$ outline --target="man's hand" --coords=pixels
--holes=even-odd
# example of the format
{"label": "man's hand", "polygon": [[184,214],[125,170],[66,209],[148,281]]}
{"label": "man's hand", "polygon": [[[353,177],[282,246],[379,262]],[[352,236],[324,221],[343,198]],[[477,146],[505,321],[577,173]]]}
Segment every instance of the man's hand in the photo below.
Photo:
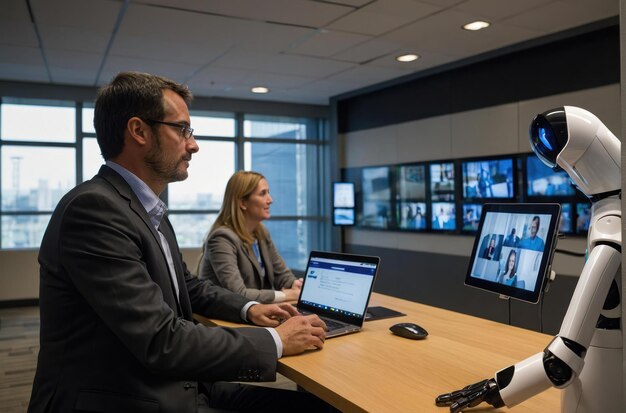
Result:
{"label": "man's hand", "polygon": [[249,308],[246,316],[248,321],[259,326],[275,327],[281,324],[281,322],[299,314],[296,308],[290,304],[286,303],[281,303],[279,304],[254,304]]}
{"label": "man's hand", "polygon": [[310,315],[308,316],[296,316],[287,320],[278,327],[276,329],[283,343],[283,355],[287,356],[301,353],[308,349],[313,348],[321,349],[324,346],[326,325],[317,315]]}

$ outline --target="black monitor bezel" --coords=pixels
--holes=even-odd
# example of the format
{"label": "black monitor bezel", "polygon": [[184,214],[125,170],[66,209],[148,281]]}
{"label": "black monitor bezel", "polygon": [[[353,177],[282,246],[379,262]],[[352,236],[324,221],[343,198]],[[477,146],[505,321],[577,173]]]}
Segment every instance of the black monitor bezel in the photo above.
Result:
{"label": "black monitor bezel", "polygon": [[[558,235],[558,226],[561,208],[560,204],[555,203],[527,204],[484,204],[478,229],[468,267],[465,279],[465,285],[477,288],[530,303],[537,303],[543,290],[550,270]],[[531,291],[473,277],[472,273],[481,243],[483,227],[486,217],[492,212],[529,214],[546,214],[551,216],[550,224],[546,233],[545,246],[535,285],[535,289]]]}

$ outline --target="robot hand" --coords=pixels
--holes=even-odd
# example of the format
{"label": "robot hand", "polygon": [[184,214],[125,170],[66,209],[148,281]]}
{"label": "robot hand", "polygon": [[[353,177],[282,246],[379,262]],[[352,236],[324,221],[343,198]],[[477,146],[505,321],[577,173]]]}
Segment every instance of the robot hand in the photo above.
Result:
{"label": "robot hand", "polygon": [[475,407],[483,401],[497,408],[504,405],[500,396],[498,387],[495,379],[488,379],[469,385],[460,390],[440,395],[435,400],[437,406],[442,407],[449,406],[452,413],[456,413],[467,408]]}

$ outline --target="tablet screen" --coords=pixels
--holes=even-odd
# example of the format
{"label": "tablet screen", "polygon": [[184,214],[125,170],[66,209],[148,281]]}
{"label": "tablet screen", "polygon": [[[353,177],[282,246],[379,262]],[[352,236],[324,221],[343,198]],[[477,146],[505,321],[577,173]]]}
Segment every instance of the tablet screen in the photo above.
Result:
{"label": "tablet screen", "polygon": [[536,303],[539,299],[547,275],[549,271],[558,233],[560,210],[560,204],[484,204],[483,210],[466,277],[464,284],[521,300]]}

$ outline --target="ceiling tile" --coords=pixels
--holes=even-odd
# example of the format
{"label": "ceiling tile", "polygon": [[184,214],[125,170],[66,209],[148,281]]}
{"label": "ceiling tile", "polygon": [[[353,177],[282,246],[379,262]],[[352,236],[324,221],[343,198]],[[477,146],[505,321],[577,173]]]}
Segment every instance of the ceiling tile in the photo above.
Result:
{"label": "ceiling tile", "polygon": [[378,0],[344,17],[329,25],[327,28],[332,29],[349,32],[373,35],[379,35],[436,12],[442,8],[409,0]]}
{"label": "ceiling tile", "polygon": [[[141,37],[175,43],[208,44],[216,44],[218,48],[228,45],[257,50],[264,50],[277,52],[288,49],[301,38],[305,38],[315,32],[311,29],[250,21],[225,17],[221,17],[204,14],[139,5],[131,5],[122,21],[119,31],[120,35]],[[169,30],[155,31],[154,27],[184,27],[184,30]]]}
{"label": "ceiling tile", "polygon": [[194,85],[210,84],[219,87],[243,86],[249,89],[254,86],[264,86],[273,90],[278,89],[287,89],[304,85],[313,82],[315,78],[300,76],[293,76],[248,70],[240,69],[227,69],[210,67],[200,71],[186,82],[191,87]]}
{"label": "ceiling tile", "polygon": [[355,65],[350,63],[340,62],[324,59],[302,56],[287,55],[283,54],[275,55],[242,50],[232,50],[215,62],[214,67],[233,68],[256,70],[272,73],[289,75],[296,74],[307,77],[324,77],[351,67]]}
{"label": "ceiling tile", "polygon": [[392,54],[396,55],[398,51],[402,49],[403,46],[399,44],[378,39],[378,37],[350,48],[340,53],[338,53],[332,56],[334,59],[359,63],[363,63],[375,59]]}
{"label": "ceiling tile", "polygon": [[343,51],[368,40],[371,37],[362,35],[331,31],[326,29],[322,29],[315,32],[315,34],[287,51],[291,54],[299,54],[312,56],[327,57]]}
{"label": "ceiling tile", "polygon": [[102,54],[85,53],[54,49],[50,49],[46,54],[49,68],[53,82],[65,84],[69,83],[83,85],[94,85],[96,80],[95,76],[102,62]]}
{"label": "ceiling tile", "polygon": [[535,0],[513,1],[491,0],[469,0],[454,7],[454,10],[464,11],[482,17],[490,19],[500,19],[516,15],[538,7],[554,1],[555,0]]}
{"label": "ceiling tile", "polygon": [[111,47],[109,54],[113,56],[178,61],[190,64],[205,65],[210,63],[218,58],[233,46],[225,42],[209,42],[199,43],[175,42],[152,39],[147,39],[144,37],[125,35],[117,35]]}
{"label": "ceiling tile", "polygon": [[619,15],[619,5],[617,0],[601,0],[593,1],[571,0],[563,0],[559,1],[555,1],[546,5],[512,17],[503,21],[505,23],[533,30],[542,31],[547,31],[551,33],[573,28],[591,21],[595,21],[614,16]]}
{"label": "ceiling tile", "polygon": [[276,22],[315,28],[322,27],[332,21],[352,11],[355,8],[329,2],[321,2],[306,0],[215,0],[208,2],[204,0],[144,0],[145,3],[161,5],[222,15],[265,22]]}
{"label": "ceiling tile", "polygon": [[106,59],[100,78],[96,81],[100,84],[109,82],[114,76],[123,71],[136,71],[152,73],[166,77],[179,82],[184,82],[187,77],[199,68],[196,66],[174,61],[114,56],[110,56]]}
{"label": "ceiling tile", "polygon": [[403,50],[392,55],[384,56],[367,63],[367,65],[377,67],[383,67],[398,70],[414,72],[441,65],[459,59],[458,55],[447,53],[434,52],[426,51],[420,54],[420,58],[412,62],[407,62],[405,63],[396,61],[396,56],[410,52],[407,50]]}
{"label": "ceiling tile", "polygon": [[371,85],[377,83],[382,82],[414,72],[410,69],[393,69],[368,65],[361,65],[329,77],[328,80],[339,81],[345,81],[353,83],[359,83],[365,85]]}
{"label": "ceiling tile", "polygon": [[110,32],[113,28],[122,5],[122,1],[98,0],[30,0],[31,6],[36,23],[87,29],[91,31],[99,31]]}
{"label": "ceiling tile", "polygon": [[384,40],[398,43],[409,49],[415,50],[420,55],[427,51],[439,52],[444,51],[448,53],[460,56],[468,56],[478,54],[499,46],[498,40],[476,35],[480,33],[463,30],[462,25],[473,20],[477,16],[462,12],[448,10],[424,19],[383,36]]}
{"label": "ceiling tile", "polygon": [[103,54],[105,51],[110,38],[110,34],[102,32],[94,32],[94,31],[61,26],[53,26],[45,24],[40,24],[39,28],[43,41],[43,46],[45,50],[52,49],[56,49],[71,50],[81,52],[98,53]]}
{"label": "ceiling tile", "polygon": [[49,80],[45,65],[39,48],[13,46],[0,44],[0,68],[1,78],[7,80],[32,81],[48,82]]}

